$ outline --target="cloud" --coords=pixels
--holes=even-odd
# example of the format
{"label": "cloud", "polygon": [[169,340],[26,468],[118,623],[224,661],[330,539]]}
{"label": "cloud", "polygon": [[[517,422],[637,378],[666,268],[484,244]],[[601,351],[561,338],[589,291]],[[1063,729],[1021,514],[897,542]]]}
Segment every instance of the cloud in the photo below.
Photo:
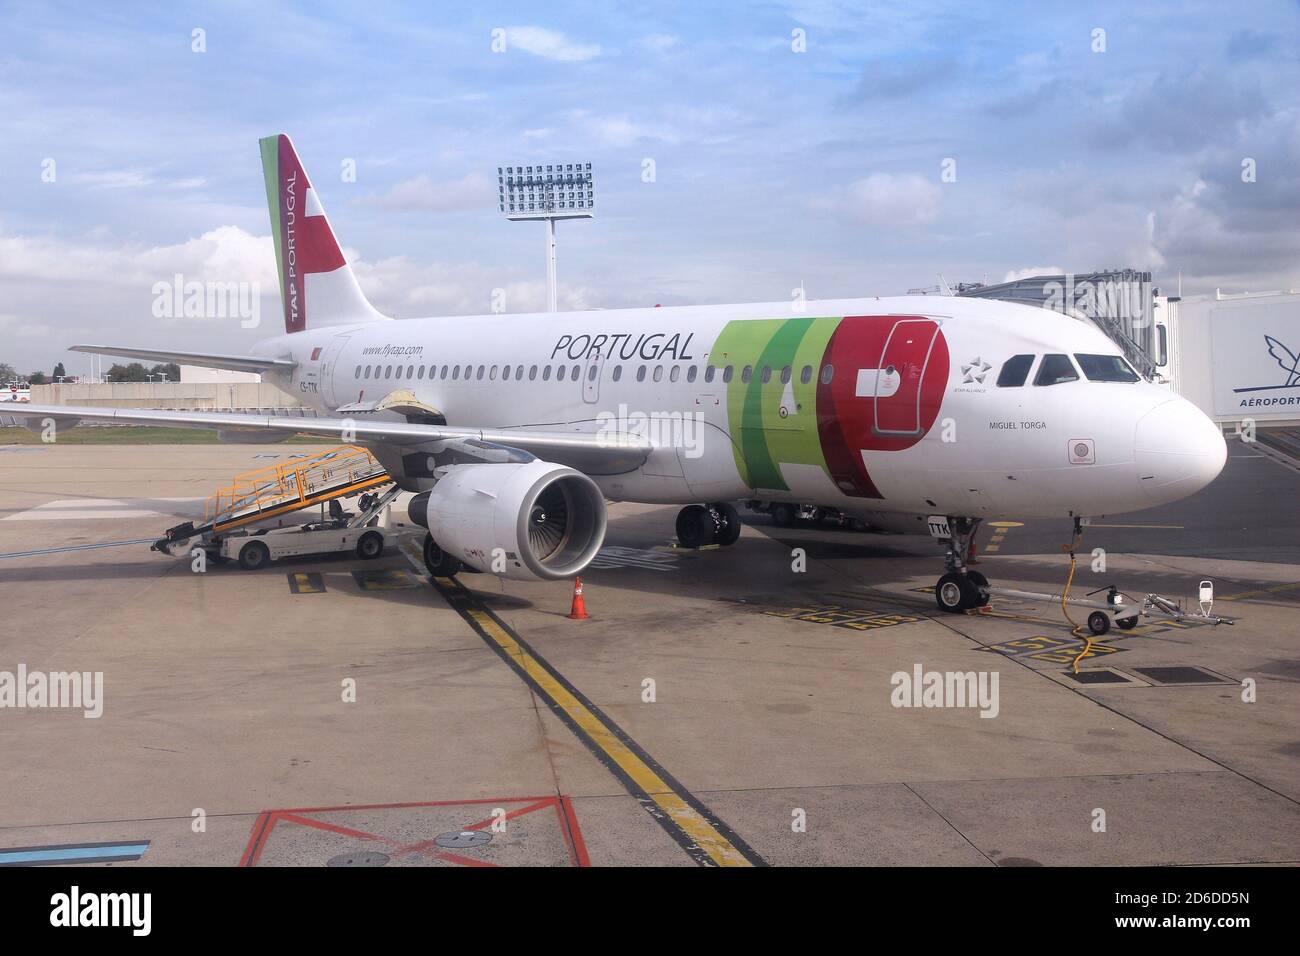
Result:
{"label": "cloud", "polygon": [[[124,246],[109,236],[102,242],[88,239],[0,234],[0,279],[6,291],[5,310],[0,316],[0,360],[21,369],[49,368],[60,360],[73,372],[88,367],[86,358],[64,351],[77,340],[242,353],[255,341],[282,332],[273,240],[227,224],[180,243],[154,246]],[[343,250],[366,294],[380,311],[398,318],[491,313],[497,290],[502,290],[501,304],[507,313],[545,311],[548,303],[545,280],[519,279],[513,267],[427,261],[398,256],[367,263],[352,249]],[[156,318],[152,312],[155,282],[173,283],[178,272],[185,282],[256,282],[260,296],[260,327],[241,329],[239,318]],[[561,283],[558,290],[559,305],[564,310],[586,310],[605,300],[588,286]]]}
{"label": "cloud", "polygon": [[[372,262],[355,260],[353,267],[364,292],[376,307],[387,314],[399,317],[481,314],[492,312],[495,294],[502,293],[501,305],[506,313],[545,311],[547,307],[547,288],[544,280],[516,280],[503,270],[474,263],[417,262],[406,256],[395,256]],[[561,284],[556,292],[562,310],[583,310],[592,308],[594,297],[592,289]]]}
{"label": "cloud", "polygon": [[876,173],[853,182],[847,188],[834,193],[815,198],[812,203],[814,208],[838,213],[858,223],[897,227],[928,224],[938,218],[941,205],[940,186],[918,174]]}
{"label": "cloud", "polygon": [[636,41],[636,46],[652,52],[661,54],[666,53],[680,45],[680,40],[676,35],[657,33],[642,37]]}
{"label": "cloud", "polygon": [[1161,72],[1115,99],[1099,98],[1089,122],[1077,124],[1090,131],[1089,140],[1094,148],[1112,152],[1118,144],[1140,144],[1156,148],[1186,150],[1202,146],[1215,131],[1230,130],[1267,115],[1272,111],[1261,87],[1253,77],[1237,79],[1220,71],[1197,68]]}
{"label": "cloud", "polygon": [[885,99],[896,99],[913,96],[925,90],[948,85],[958,76],[957,62],[949,56],[922,56],[896,60],[876,60],[868,64],[863,70],[853,96],[854,101],[862,103]]}
{"label": "cloud", "polygon": [[483,209],[492,203],[495,195],[488,177],[478,173],[470,173],[457,181],[436,182],[425,174],[397,183],[386,194],[364,198],[361,202],[391,211],[444,214]]}
{"label": "cloud", "polygon": [[92,283],[149,288],[154,282],[171,279],[178,272],[196,281],[247,281],[279,285],[274,266],[274,250],[270,236],[254,236],[236,226],[222,226],[182,243],[150,247],[76,243],[52,237],[9,236],[0,234],[0,275],[12,280],[44,280],[69,283]]}
{"label": "cloud", "polygon": [[600,55],[602,51],[600,46],[575,43],[569,40],[564,34],[557,31],[535,26],[513,26],[506,28],[507,49],[516,48],[543,58],[563,62],[577,62],[590,60]]}
{"label": "cloud", "polygon": [[1066,270],[1058,266],[1042,266],[1008,270],[1001,282],[1010,282],[1042,275],[1057,275],[1064,274]]}

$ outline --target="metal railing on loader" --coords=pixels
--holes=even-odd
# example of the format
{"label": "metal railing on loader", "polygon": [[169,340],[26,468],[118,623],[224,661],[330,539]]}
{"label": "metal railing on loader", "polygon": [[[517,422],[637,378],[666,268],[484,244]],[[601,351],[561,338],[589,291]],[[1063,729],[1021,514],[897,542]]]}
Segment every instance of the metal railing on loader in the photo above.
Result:
{"label": "metal railing on loader", "polygon": [[206,500],[203,523],[185,522],[167,530],[165,536],[152,544],[153,550],[171,554],[174,548],[197,536],[221,534],[252,523],[372,489],[391,481],[386,471],[366,448],[342,446],[335,449],[237,475],[230,485],[220,489]]}

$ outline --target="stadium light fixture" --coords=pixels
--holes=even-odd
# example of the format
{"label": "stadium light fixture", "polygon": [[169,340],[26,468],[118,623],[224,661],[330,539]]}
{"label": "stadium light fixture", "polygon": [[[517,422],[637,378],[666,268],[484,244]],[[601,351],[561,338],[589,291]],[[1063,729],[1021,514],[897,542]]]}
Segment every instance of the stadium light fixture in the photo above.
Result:
{"label": "stadium light fixture", "polygon": [[595,216],[594,186],[591,163],[575,163],[571,162],[498,166],[498,210],[508,219],[514,221],[540,220],[546,222],[546,242],[549,312],[557,312],[557,289],[556,222],[565,219],[589,219]]}

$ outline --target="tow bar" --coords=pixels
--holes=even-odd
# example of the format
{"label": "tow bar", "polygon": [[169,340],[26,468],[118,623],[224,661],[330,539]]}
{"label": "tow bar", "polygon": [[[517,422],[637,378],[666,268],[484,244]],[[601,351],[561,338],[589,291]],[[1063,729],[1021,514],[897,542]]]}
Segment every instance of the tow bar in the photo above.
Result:
{"label": "tow bar", "polygon": [[[1044,603],[1093,609],[1087,619],[1088,630],[1095,636],[1105,635],[1113,623],[1122,630],[1131,630],[1145,618],[1160,620],[1197,621],[1214,625],[1236,623],[1231,618],[1213,615],[1213,583],[1207,580],[1200,582],[1198,607],[1195,611],[1185,609],[1176,601],[1151,592],[1139,600],[1128,599],[1113,583],[1097,589],[1080,598],[1063,598],[1061,592],[1049,593],[991,586],[987,589],[992,597],[1011,597]],[[1093,595],[1104,593],[1104,599],[1094,599]]]}

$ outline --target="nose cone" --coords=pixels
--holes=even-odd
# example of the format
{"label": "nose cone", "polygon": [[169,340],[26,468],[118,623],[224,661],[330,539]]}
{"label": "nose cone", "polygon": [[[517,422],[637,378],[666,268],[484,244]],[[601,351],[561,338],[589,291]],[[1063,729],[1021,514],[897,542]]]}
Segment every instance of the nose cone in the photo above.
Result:
{"label": "nose cone", "polygon": [[1135,458],[1138,479],[1146,496],[1153,504],[1174,501],[1192,494],[1206,486],[1218,476],[1226,461],[1226,444],[1219,428],[1194,405],[1182,398],[1172,398],[1149,411],[1138,420],[1135,435]]}

